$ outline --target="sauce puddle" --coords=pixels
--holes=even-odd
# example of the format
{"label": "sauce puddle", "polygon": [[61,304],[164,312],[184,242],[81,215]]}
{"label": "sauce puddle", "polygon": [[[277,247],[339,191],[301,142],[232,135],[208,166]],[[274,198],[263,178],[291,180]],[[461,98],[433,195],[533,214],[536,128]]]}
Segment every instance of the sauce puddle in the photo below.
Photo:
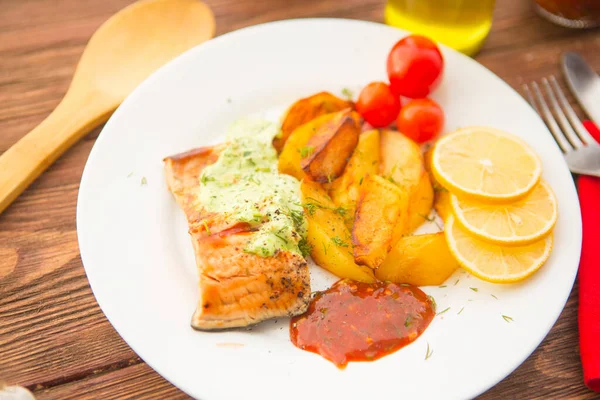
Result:
{"label": "sauce puddle", "polygon": [[319,354],[343,369],[351,361],[372,361],[394,352],[414,341],[429,325],[435,314],[431,301],[425,293],[415,286],[391,283],[392,282],[362,283],[345,279],[339,281],[326,291],[317,293],[305,314],[292,318],[290,328],[291,341],[298,348]]}

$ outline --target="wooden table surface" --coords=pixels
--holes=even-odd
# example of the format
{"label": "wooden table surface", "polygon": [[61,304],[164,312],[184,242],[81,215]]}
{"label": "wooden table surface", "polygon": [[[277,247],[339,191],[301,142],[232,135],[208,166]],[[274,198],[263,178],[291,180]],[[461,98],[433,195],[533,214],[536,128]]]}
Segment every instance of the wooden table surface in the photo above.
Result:
{"label": "wooden table surface", "polygon": [[[87,280],[78,250],[75,217],[77,193],[84,165],[98,134],[98,128],[64,155],[0,216],[0,380],[25,386],[33,391],[38,399],[184,399],[188,397],[157,374],[138,357],[112,328],[95,301]],[[131,0],[0,0],[0,151],[4,151],[35,126],[55,107],[65,92],[77,62],[87,41],[96,28],[112,14],[129,4]],[[555,26],[538,17],[527,0],[499,0],[495,12],[493,29],[484,47],[476,59],[519,91],[522,83],[559,73],[558,58],[563,50],[581,51],[596,69],[600,70],[600,31],[573,31]],[[598,399],[599,395],[588,390],[583,384],[578,345],[577,320],[578,291],[576,284],[565,309],[550,333],[533,355],[510,376],[479,398],[484,399]],[[382,21],[383,0],[208,0],[216,16],[218,34],[266,21],[302,17],[340,17]]]}

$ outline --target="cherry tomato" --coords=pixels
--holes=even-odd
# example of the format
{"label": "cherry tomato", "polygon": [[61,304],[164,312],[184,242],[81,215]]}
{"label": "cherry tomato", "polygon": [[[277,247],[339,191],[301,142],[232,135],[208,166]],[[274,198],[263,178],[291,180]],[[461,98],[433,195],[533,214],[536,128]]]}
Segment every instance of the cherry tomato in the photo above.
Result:
{"label": "cherry tomato", "polygon": [[369,124],[376,128],[388,126],[397,118],[401,105],[399,97],[393,94],[389,86],[382,82],[372,82],[363,88],[356,103],[356,110]]}
{"label": "cherry tomato", "polygon": [[419,143],[427,142],[432,139],[440,133],[444,124],[444,113],[440,106],[433,100],[427,98],[423,99],[416,99],[411,101],[404,106],[400,112],[397,119],[397,127],[400,132]]}
{"label": "cherry tomato", "polygon": [[430,94],[440,82],[444,66],[444,60],[437,45],[431,40],[423,36],[416,35],[412,35],[402,39],[394,45],[388,56],[387,63],[387,72],[391,88],[396,95],[412,98],[423,98]]}

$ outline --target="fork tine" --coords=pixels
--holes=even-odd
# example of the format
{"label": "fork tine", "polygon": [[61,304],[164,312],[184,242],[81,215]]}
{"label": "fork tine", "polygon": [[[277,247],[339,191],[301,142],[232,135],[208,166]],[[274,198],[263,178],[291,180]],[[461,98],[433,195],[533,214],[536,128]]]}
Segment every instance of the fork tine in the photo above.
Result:
{"label": "fork tine", "polygon": [[566,153],[572,150],[572,147],[563,134],[556,122],[546,103],[542,94],[536,82],[532,82],[532,87],[542,112],[540,114],[546,122],[547,127],[548,127],[562,151]]}
{"label": "fork tine", "polygon": [[577,116],[575,112],[567,100],[562,90],[558,84],[555,77],[552,75],[550,78],[550,82],[558,98],[558,100],[562,107],[571,125],[582,141],[587,144],[591,144],[595,142],[595,139],[590,135]]}
{"label": "fork tine", "polygon": [[539,110],[529,87],[527,84],[524,84],[523,86],[527,99],[530,104],[538,114],[539,115],[541,115],[540,110]]}
{"label": "fork tine", "polygon": [[569,123],[563,111],[559,105],[556,98],[555,94],[546,78],[542,78],[542,83],[546,91],[547,97],[549,98],[553,113],[558,121],[558,123],[562,129],[563,134],[564,134],[576,150],[584,145],[573,129]]}

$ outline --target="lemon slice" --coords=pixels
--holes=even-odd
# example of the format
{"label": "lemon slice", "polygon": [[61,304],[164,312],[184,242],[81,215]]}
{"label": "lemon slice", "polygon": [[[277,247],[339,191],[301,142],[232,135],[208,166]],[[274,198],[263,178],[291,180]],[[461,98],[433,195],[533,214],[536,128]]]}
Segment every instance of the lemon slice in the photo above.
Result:
{"label": "lemon slice", "polygon": [[483,280],[495,283],[507,283],[520,281],[526,279],[538,270],[549,257],[553,242],[553,236],[549,235],[544,238],[529,245],[509,247],[493,244],[480,240],[469,234],[456,223],[454,215],[450,215],[446,221],[445,232],[450,251],[464,269]]}
{"label": "lemon slice", "polygon": [[487,204],[476,201],[451,196],[452,209],[457,220],[464,229],[478,238],[502,245],[522,245],[532,243],[546,236],[553,228],[557,220],[558,210],[556,198],[552,190],[545,181],[541,181],[526,197],[516,202],[505,204]]}
{"label": "lemon slice", "polygon": [[440,139],[435,146],[432,156],[432,171],[437,181],[455,195],[462,197],[470,197],[489,202],[501,202],[512,201],[525,196],[539,181],[541,173],[541,163],[539,158],[527,144],[517,137],[499,130],[487,127],[469,127],[461,129]]}

